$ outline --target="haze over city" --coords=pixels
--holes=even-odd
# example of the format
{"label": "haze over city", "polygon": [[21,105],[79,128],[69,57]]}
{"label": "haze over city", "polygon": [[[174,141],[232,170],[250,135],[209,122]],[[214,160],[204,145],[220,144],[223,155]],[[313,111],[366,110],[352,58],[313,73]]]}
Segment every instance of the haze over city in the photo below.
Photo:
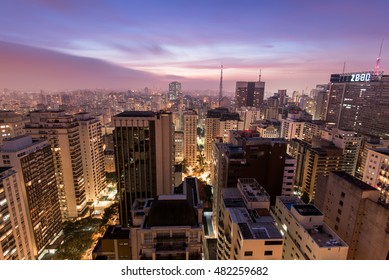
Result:
{"label": "haze over city", "polygon": [[[0,87],[24,90],[57,90],[85,88],[111,88],[124,89],[148,87],[166,88],[170,81],[177,80],[181,82],[184,90],[201,89],[219,90],[220,65],[224,65],[224,91],[233,93],[236,81],[241,80],[255,81],[262,70],[262,80],[266,82],[266,92],[274,92],[282,88],[301,91],[308,91],[320,83],[327,83],[331,73],[343,72],[344,61],[346,72],[373,70],[389,19],[386,14],[389,7],[388,1],[276,1],[200,1],[183,3],[179,1],[26,1],[3,1],[0,5],[0,59],[2,66],[0,72]],[[388,69],[389,58],[385,40],[381,56],[381,70]]]}

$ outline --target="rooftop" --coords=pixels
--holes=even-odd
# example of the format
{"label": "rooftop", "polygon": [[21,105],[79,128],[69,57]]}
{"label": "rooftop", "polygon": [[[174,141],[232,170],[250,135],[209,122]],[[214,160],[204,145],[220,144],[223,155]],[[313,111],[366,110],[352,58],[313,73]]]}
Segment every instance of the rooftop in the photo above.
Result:
{"label": "rooftop", "polygon": [[372,150],[374,151],[381,154],[388,156],[389,156],[389,148],[377,148]]}
{"label": "rooftop", "polygon": [[295,204],[292,206],[300,215],[305,216],[320,216],[324,215],[313,205],[309,204],[302,205],[304,204],[296,205]]}
{"label": "rooftop", "polygon": [[377,191],[377,189],[358,179],[347,173],[343,171],[338,171],[334,172],[330,172],[333,174],[337,176],[342,178],[353,185],[364,191]]}
{"label": "rooftop", "polygon": [[239,229],[242,235],[243,239],[283,239],[283,238],[276,226],[275,227],[274,222],[261,222],[257,223],[238,223]]}
{"label": "rooftop", "polygon": [[220,107],[221,108],[212,109],[207,111],[207,118],[220,118],[223,113],[227,113],[229,112],[228,108]]}
{"label": "rooftop", "polygon": [[253,178],[239,178],[238,181],[238,187],[241,191],[248,201],[256,202],[261,201],[267,201],[271,200],[269,195],[261,185]]}
{"label": "rooftop", "polygon": [[286,208],[290,211],[292,206],[295,205],[305,205],[305,204],[299,197],[295,196],[278,196],[277,199],[278,199],[284,204]]}
{"label": "rooftop", "polygon": [[157,197],[153,202],[148,216],[145,222],[145,228],[155,227],[180,226],[192,226],[190,227],[198,226],[196,215],[194,209],[187,200],[160,200],[159,201]]}
{"label": "rooftop", "polygon": [[319,247],[334,247],[347,246],[342,240],[325,225],[321,225],[316,228],[312,229],[308,229],[308,232],[311,237],[316,243]]}
{"label": "rooftop", "polygon": [[130,237],[130,232],[128,228],[123,228],[119,226],[117,226],[109,225],[102,239],[129,239]]}
{"label": "rooftop", "polygon": [[118,114],[113,117],[152,117],[156,116],[157,113],[156,113],[152,111],[125,111],[123,112]]}

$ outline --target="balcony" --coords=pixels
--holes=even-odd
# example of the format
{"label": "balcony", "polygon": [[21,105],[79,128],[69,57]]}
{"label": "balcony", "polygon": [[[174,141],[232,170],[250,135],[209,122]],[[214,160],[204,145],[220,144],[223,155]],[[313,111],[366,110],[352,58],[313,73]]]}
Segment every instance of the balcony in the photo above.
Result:
{"label": "balcony", "polygon": [[159,252],[163,251],[164,252],[181,252],[186,250],[187,246],[188,245],[184,242],[179,243],[170,244],[162,243],[157,243],[155,247],[156,251]]}
{"label": "balcony", "polygon": [[185,236],[187,235],[174,235],[172,236],[156,236],[158,237],[154,238],[154,242],[160,243],[161,242],[185,242],[189,239]]}

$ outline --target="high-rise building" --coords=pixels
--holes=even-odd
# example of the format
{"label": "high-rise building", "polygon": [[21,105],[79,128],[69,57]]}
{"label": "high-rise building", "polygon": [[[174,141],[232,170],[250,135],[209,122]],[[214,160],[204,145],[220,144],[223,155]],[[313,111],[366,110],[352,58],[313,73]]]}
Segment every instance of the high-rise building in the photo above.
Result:
{"label": "high-rise building", "polygon": [[[231,188],[235,187],[239,178],[255,178],[258,182],[267,192],[270,196],[270,203],[274,205],[276,195],[286,195],[291,194],[289,188],[285,188],[286,193],[283,193],[284,179],[284,175],[287,169],[285,167],[287,142],[282,139],[276,139],[253,137],[249,136],[247,131],[235,131],[235,136],[231,137],[231,144],[214,143],[214,151],[211,170],[211,176],[214,189],[213,196],[215,210],[219,207],[216,203],[220,203],[221,188]],[[293,173],[289,176],[286,176],[285,187],[290,178],[286,177],[293,177]],[[288,161],[288,164],[292,163]]]}
{"label": "high-rise building", "polygon": [[184,120],[183,124],[184,128],[183,133],[184,131],[183,155],[184,159],[187,163],[188,166],[195,166],[197,162],[197,128],[198,118],[197,113],[193,110],[188,110],[183,113],[183,120]]}
{"label": "high-rise building", "polygon": [[62,223],[60,205],[58,198],[58,190],[56,185],[54,164],[50,145],[47,141],[41,140],[32,140],[32,137],[27,135],[13,138],[5,141],[0,151],[2,161],[0,165],[6,167],[12,167],[16,170],[20,177],[20,198],[22,202],[27,207],[26,212],[28,218],[24,221],[27,225],[31,234],[32,254],[36,259],[44,250],[59,234],[62,230]]}
{"label": "high-rise building", "polygon": [[389,148],[389,139],[380,139],[380,137],[374,136],[367,136],[365,134],[362,138],[361,146],[360,151],[358,157],[357,168],[354,176],[361,180],[363,179],[366,163],[368,152],[368,151],[372,149],[383,148]]}
{"label": "high-rise building", "polygon": [[299,121],[291,119],[283,119],[281,122],[281,137],[287,139],[287,140],[294,139],[303,139],[304,137],[304,121]]}
{"label": "high-rise building", "polygon": [[169,94],[169,100],[171,101],[179,99],[181,94],[181,83],[176,81],[169,83],[169,91],[168,96]]}
{"label": "high-rise building", "polygon": [[258,183],[254,178],[240,178],[237,183],[237,187],[223,190],[220,211],[216,214],[219,215],[217,229],[218,229],[217,240],[217,259],[222,260],[280,260],[282,256],[283,242],[283,237],[275,225],[274,220],[269,213],[270,203],[270,199],[269,195]]}
{"label": "high-rise building", "polygon": [[[30,260],[35,258],[32,245],[33,243],[33,234],[30,230],[26,206],[24,203],[22,191],[19,178],[19,174],[11,167],[0,167],[0,217],[1,221],[0,232],[0,260]],[[2,159],[3,161],[8,159]]]}
{"label": "high-rise building", "polygon": [[246,107],[260,107],[263,103],[264,98],[265,82],[259,81],[255,82],[240,81],[236,82],[235,101],[235,108]]}
{"label": "high-rise building", "polygon": [[25,134],[24,127],[25,119],[24,121],[23,116],[16,113],[12,111],[0,111],[0,145],[2,144],[4,139],[8,139]]}
{"label": "high-rise building", "polygon": [[134,111],[125,111],[113,117],[115,152],[117,179],[118,177],[119,209],[120,222],[122,226],[127,226],[130,222],[130,210],[133,202],[138,198],[152,198],[157,195],[166,194],[170,194],[174,181],[173,170],[174,162],[174,132],[172,120],[172,114],[168,112]]}
{"label": "high-rise building", "polygon": [[289,144],[288,154],[295,158],[296,162],[295,185],[300,188],[303,192],[307,192],[311,200],[315,198],[315,191],[319,174],[327,176],[331,171],[338,171],[342,170],[343,164],[343,150],[336,147],[333,143],[325,141],[319,141],[311,143],[296,139],[292,139]]}
{"label": "high-rise building", "polygon": [[363,177],[363,181],[372,186],[378,189],[381,193],[379,201],[385,204],[389,204],[389,148],[382,148],[380,149],[368,150],[368,152],[365,169]]}
{"label": "high-rise building", "polygon": [[276,204],[272,215],[276,218],[276,223],[279,229],[285,237],[282,259],[289,260],[346,260],[349,247],[325,222],[323,213],[318,210],[314,205],[306,204],[297,197],[291,196],[285,197],[280,195],[276,200]]}
{"label": "high-rise building", "polygon": [[30,123],[25,124],[26,133],[30,135],[35,139],[46,139],[51,145],[51,149],[53,154],[57,187],[58,188],[60,204],[63,221],[85,216],[89,210],[87,203],[82,158],[80,138],[79,124],[75,117],[71,115],[67,115],[64,111],[35,111],[30,113]]}
{"label": "high-rise building", "polygon": [[180,117],[182,117],[182,112],[184,103],[183,102],[183,96],[181,90],[181,83],[176,81],[169,83],[169,88],[168,97],[171,110],[175,112],[180,112]]}
{"label": "high-rise building", "polygon": [[383,137],[388,137],[389,133],[388,129],[389,125],[389,112],[388,108],[389,96],[389,75],[383,75],[382,72],[377,75],[372,72],[362,72],[358,73],[336,74],[331,75],[328,104],[326,119],[327,122],[335,124],[337,128],[354,131],[364,134],[368,134]]}
{"label": "high-rise building", "polygon": [[326,118],[326,114],[328,95],[328,85],[317,85],[315,89],[312,90],[312,94],[315,101],[315,107],[314,111],[313,120],[325,120]]}
{"label": "high-rise building", "polygon": [[240,118],[238,113],[228,113],[222,115],[219,120],[219,131],[217,137],[220,137],[223,141],[224,142],[228,141],[229,132],[232,130],[243,130],[244,128],[244,124],[242,120]]}
{"label": "high-rise building", "polygon": [[347,259],[368,260],[389,260],[389,223],[388,225],[389,209],[388,204],[379,202],[380,192],[376,189],[369,185],[344,172],[333,172],[327,177],[321,177],[317,189],[317,198],[314,203],[324,214],[324,222],[330,226],[349,246]]}
{"label": "high-rise building", "polygon": [[174,134],[174,152],[175,162],[176,164],[181,163],[183,162],[184,158],[184,132],[182,131],[175,131]]}
{"label": "high-rise building", "polygon": [[200,199],[197,179],[194,177],[186,177],[183,183],[179,186],[175,187],[172,194],[160,195],[155,198],[145,199],[137,199],[132,207],[131,212],[133,223],[131,230],[131,243],[132,259],[137,260],[201,260],[203,249],[202,215],[203,209],[202,201]]}
{"label": "high-rise building", "polygon": [[335,129],[327,128],[322,131],[321,138],[325,140],[330,141],[335,144],[336,147],[340,148],[343,152],[343,163],[342,170],[354,176],[356,171],[359,152],[361,145],[362,137],[355,132],[351,131],[347,131],[334,128]]}
{"label": "high-rise building", "polygon": [[255,123],[254,122],[262,119],[262,114],[260,109],[259,108],[251,107],[241,107],[240,109],[239,107],[236,111],[239,115],[239,116],[243,123],[243,127],[242,129],[246,130],[250,129],[251,124]]}
{"label": "high-rise building", "polygon": [[281,107],[285,105],[287,102],[287,90],[285,89],[282,89],[278,90],[278,95],[280,103],[280,105]]}
{"label": "high-rise building", "polygon": [[96,201],[99,195],[104,189],[106,186],[105,167],[103,146],[102,131],[101,123],[99,119],[91,116],[89,113],[78,113],[76,117],[79,124],[79,129],[80,145],[82,157],[84,180],[87,201],[92,202]]}
{"label": "high-rise building", "polygon": [[230,113],[228,108],[215,108],[217,109],[208,110],[207,115],[205,121],[205,135],[204,150],[205,160],[210,163],[212,156],[212,145],[214,141],[218,138],[222,139],[222,141],[226,141],[228,134],[229,130],[243,129],[244,125],[240,118],[238,113]]}

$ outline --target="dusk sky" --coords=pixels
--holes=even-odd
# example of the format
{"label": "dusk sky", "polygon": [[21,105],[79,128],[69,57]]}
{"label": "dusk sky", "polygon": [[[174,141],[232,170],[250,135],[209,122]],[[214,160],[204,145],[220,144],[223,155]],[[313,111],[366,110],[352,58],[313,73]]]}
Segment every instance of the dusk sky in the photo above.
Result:
{"label": "dusk sky", "polygon": [[278,89],[309,91],[317,84],[329,82],[330,73],[340,73],[346,60],[346,72],[373,70],[382,40],[381,70],[389,70],[389,1],[383,0],[315,1],[291,0],[277,1],[247,0],[169,1],[135,0],[131,1],[63,0],[0,0],[0,88],[42,90],[56,90],[86,88],[102,88],[127,89],[148,87],[167,89],[170,81],[181,81],[183,90],[204,89],[219,90],[220,64],[224,65],[224,90],[233,92],[237,80],[256,81],[261,68],[266,92],[274,92]]}

